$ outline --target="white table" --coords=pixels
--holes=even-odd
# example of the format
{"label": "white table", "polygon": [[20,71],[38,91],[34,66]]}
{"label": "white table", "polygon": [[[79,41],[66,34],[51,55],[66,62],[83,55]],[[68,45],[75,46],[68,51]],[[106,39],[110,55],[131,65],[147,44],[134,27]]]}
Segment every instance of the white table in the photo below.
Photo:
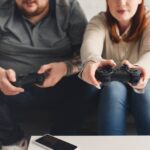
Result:
{"label": "white table", "polygon": [[[150,136],[55,136],[63,140],[71,143],[78,146],[80,149],[81,150],[150,150]],[[40,136],[32,136],[30,142],[28,150],[44,150],[44,149],[40,147],[33,143],[33,139],[34,140]]]}

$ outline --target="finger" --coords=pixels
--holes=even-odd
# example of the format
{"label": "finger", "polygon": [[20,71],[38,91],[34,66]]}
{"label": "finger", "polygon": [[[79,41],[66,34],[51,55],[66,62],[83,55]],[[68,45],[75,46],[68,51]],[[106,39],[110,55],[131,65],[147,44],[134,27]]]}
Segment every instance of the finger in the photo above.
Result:
{"label": "finger", "polygon": [[11,84],[7,78],[3,78],[1,81],[1,89],[3,89],[3,91],[7,91],[12,93],[15,92],[24,92],[24,89],[19,87],[16,87]]}
{"label": "finger", "polygon": [[95,81],[94,82],[92,78],[90,78],[90,76],[87,77],[89,78],[85,77],[81,78],[84,79],[82,80],[89,84],[96,87],[98,89],[100,89],[101,82]]}
{"label": "finger", "polygon": [[127,65],[128,67],[131,66],[130,62],[127,60],[125,60],[121,63]]}
{"label": "finger", "polygon": [[140,90],[144,89],[147,83],[147,81],[145,81],[141,78],[137,84],[135,85],[131,85],[133,84],[129,83],[130,86],[135,89]]}
{"label": "finger", "polygon": [[87,75],[88,74],[83,74],[83,78],[82,79],[89,84],[96,87],[96,88],[100,89],[100,82],[95,79],[96,78],[92,76],[96,76],[91,73],[93,72],[91,72]]}
{"label": "finger", "polygon": [[101,89],[101,84],[103,83],[99,82],[99,85],[95,86],[97,89]]}
{"label": "finger", "polygon": [[125,60],[121,63],[126,65],[130,68],[134,67],[135,66],[128,61],[129,60]]}
{"label": "finger", "polygon": [[139,68],[141,71],[141,78],[142,78],[144,82],[148,80],[149,76],[147,72],[144,68],[140,67]]}
{"label": "finger", "polygon": [[94,85],[93,81],[94,83],[93,78],[95,75],[95,70],[96,70],[98,66],[97,67],[96,63],[89,63],[83,71],[82,74],[82,78],[85,82],[86,81],[91,84],[93,83]]}
{"label": "finger", "polygon": [[19,91],[15,92],[7,91],[3,90],[5,91],[1,90],[5,95],[12,96],[17,95],[23,92],[17,92]]}
{"label": "finger", "polygon": [[102,61],[102,66],[106,66],[109,65],[113,67],[117,66],[115,65],[117,64],[113,61],[115,60],[109,59],[111,60],[106,60]]}
{"label": "finger", "polygon": [[8,69],[7,71],[6,69],[6,74],[9,81],[15,82],[16,80],[16,74],[14,70],[10,69]]}
{"label": "finger", "polygon": [[51,69],[52,65],[51,67],[51,64],[47,64],[42,66],[41,67],[38,71],[38,73],[42,73],[46,72],[46,71]]}
{"label": "finger", "polygon": [[113,67],[117,66],[115,65],[117,64],[113,61],[115,60],[110,59],[112,60],[108,60],[109,65],[111,65]]}
{"label": "finger", "polygon": [[99,81],[95,78],[95,74],[97,67],[98,66],[93,66],[91,70],[91,75],[90,76],[91,78],[90,79],[92,83],[93,84],[98,87],[99,87],[100,83],[100,81]]}
{"label": "finger", "polygon": [[58,81],[58,79],[55,75],[55,77],[51,77],[46,79],[43,84],[42,86],[45,87],[52,87],[56,85]]}
{"label": "finger", "polygon": [[3,88],[0,90],[6,95],[16,95],[22,93],[23,91],[18,90],[14,89],[16,90],[11,89]]}

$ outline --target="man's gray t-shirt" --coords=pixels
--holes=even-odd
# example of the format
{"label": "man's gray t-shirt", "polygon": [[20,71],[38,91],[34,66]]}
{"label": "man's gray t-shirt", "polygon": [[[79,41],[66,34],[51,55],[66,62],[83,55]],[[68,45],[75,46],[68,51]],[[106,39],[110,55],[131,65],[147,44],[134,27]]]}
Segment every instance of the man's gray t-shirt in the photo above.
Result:
{"label": "man's gray t-shirt", "polygon": [[15,0],[0,0],[0,67],[7,69],[11,68],[15,70],[17,74],[26,74],[30,72],[34,72],[38,70],[42,64],[46,64],[51,62],[62,61],[71,58],[74,52],[79,51],[83,36],[83,33],[87,22],[85,17],[80,7],[78,2],[75,0],[50,0],[51,9],[48,15],[41,21],[34,26],[27,20],[24,17],[21,12],[17,9],[15,4]]}

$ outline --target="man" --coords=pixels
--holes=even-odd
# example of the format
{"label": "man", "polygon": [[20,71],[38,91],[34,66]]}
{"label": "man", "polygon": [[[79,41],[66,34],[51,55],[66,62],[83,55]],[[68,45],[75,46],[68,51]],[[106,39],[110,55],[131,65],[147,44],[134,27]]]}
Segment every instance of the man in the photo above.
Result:
{"label": "man", "polygon": [[[47,106],[53,113],[54,126],[52,130],[52,134],[77,134],[77,130],[81,125],[87,104],[88,100],[91,95],[89,91],[91,87],[87,85],[77,78],[77,75],[66,77],[72,74],[76,74],[79,70],[79,56],[79,51],[83,34],[86,24],[86,19],[77,1],[75,0],[1,0],[0,3],[0,91],[1,89],[0,98],[0,141],[3,150],[11,148],[8,145],[14,145],[13,149],[25,149],[24,143],[23,146],[16,146],[15,144],[23,139],[24,135],[22,131],[15,120],[16,110],[20,109],[24,111],[37,106]],[[32,72],[36,72],[39,74],[46,72],[47,76],[42,85],[26,85],[22,87],[14,86],[13,82],[17,82],[17,76],[21,75],[27,75]]]}

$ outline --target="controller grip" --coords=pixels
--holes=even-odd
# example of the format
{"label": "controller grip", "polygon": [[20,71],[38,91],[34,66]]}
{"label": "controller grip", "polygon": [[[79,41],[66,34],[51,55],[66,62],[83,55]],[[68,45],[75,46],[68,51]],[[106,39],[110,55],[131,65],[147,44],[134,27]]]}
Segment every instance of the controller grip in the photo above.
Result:
{"label": "controller grip", "polygon": [[110,82],[111,80],[111,76],[113,72],[113,69],[111,67],[108,67],[104,68],[98,68],[95,73],[95,77],[98,81],[105,82]]}
{"label": "controller grip", "polygon": [[27,75],[19,75],[17,78],[16,82],[13,82],[12,84],[17,87],[22,87],[26,85],[28,85],[37,84],[42,85],[44,81],[47,76],[47,73],[39,74],[35,73],[31,73]]}

